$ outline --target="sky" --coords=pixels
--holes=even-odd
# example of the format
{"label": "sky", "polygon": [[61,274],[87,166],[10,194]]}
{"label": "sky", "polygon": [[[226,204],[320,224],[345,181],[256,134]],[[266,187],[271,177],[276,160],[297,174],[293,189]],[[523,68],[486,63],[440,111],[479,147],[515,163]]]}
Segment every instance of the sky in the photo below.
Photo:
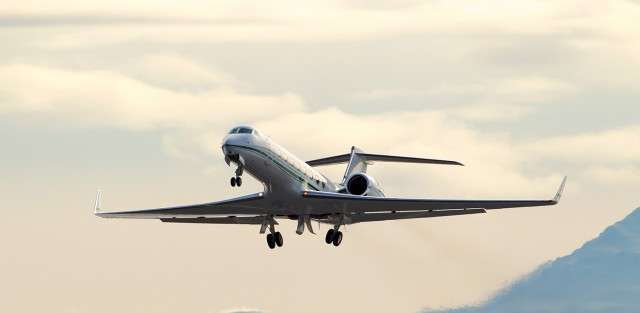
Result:
{"label": "sky", "polygon": [[[0,310],[16,312],[178,312],[211,313],[256,310],[273,313],[342,311],[409,312],[479,303],[545,261],[567,254],[640,205],[636,190],[640,182],[640,23],[639,1],[355,1],[264,2],[238,1],[58,1],[5,3],[0,8],[0,133],[2,159],[0,241],[4,250],[0,263]],[[304,160],[345,153],[354,145],[368,152],[451,159],[465,163],[465,167],[376,164],[369,169],[389,196],[450,198],[552,198],[563,176],[570,176],[562,203],[554,207],[505,210],[482,215],[353,225],[347,227],[341,248],[326,247],[321,236],[296,236],[294,223],[282,222],[285,248],[269,251],[256,226],[170,225],[152,221],[102,220],[92,215],[95,190],[102,189],[104,209],[150,208],[223,199],[259,191],[262,185],[248,178],[241,189],[227,186],[234,169],[226,166],[219,146],[226,131],[236,124],[251,124]],[[322,168],[329,177],[341,177],[342,166]]]}

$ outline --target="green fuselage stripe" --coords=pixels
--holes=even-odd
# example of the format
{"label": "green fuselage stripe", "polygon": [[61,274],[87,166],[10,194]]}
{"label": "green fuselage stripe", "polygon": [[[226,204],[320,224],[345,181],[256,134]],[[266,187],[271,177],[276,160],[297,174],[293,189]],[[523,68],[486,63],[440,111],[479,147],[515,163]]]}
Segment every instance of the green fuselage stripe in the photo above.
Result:
{"label": "green fuselage stripe", "polygon": [[226,145],[232,147],[249,150],[257,153],[269,159],[286,173],[290,175],[293,178],[303,183],[306,183],[308,186],[317,191],[321,190],[314,186],[306,179],[306,175],[301,171],[295,167],[291,165],[290,166],[293,170],[282,164],[279,159],[271,156],[267,153],[261,150],[252,147],[235,145]]}

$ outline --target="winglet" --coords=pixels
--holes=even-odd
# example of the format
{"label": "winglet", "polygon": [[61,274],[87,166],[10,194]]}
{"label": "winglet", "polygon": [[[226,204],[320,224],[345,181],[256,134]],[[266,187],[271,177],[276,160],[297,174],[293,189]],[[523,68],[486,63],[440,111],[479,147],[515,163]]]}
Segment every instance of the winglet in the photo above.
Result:
{"label": "winglet", "polygon": [[94,212],[95,214],[99,213],[101,205],[102,192],[98,188],[96,195],[95,203],[94,208]]}
{"label": "winglet", "polygon": [[558,203],[560,200],[562,196],[565,186],[567,180],[567,176],[565,176],[553,200],[554,202]]}

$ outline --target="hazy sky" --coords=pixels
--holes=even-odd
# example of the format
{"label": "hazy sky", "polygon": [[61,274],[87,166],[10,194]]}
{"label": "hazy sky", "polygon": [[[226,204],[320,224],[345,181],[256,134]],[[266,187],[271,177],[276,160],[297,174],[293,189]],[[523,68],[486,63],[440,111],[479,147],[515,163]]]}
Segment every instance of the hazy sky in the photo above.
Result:
{"label": "hazy sky", "polygon": [[[308,2],[190,1],[60,1],[4,3],[0,8],[0,137],[2,143],[0,244],[1,311],[28,312],[218,313],[243,307],[274,313],[344,311],[405,312],[479,302],[539,264],[571,251],[640,204],[637,193],[640,180],[640,2],[632,1],[355,1]],[[282,222],[285,248],[269,251],[256,226],[170,225],[152,221],[101,220],[91,214],[95,189],[104,190],[104,206],[118,210],[210,201],[258,191],[261,186],[251,179],[239,190],[227,185],[233,170],[225,165],[219,146],[225,131],[237,123],[253,124],[303,159],[346,153],[353,144],[373,153],[390,153],[451,159],[467,164],[461,168],[388,164],[370,167],[388,195],[422,197],[505,198],[551,198],[564,174],[570,177],[562,204],[555,207],[496,211],[483,215],[348,226],[341,248],[325,246],[322,236],[295,236],[293,222]],[[331,177],[341,176],[342,167],[326,168]]]}

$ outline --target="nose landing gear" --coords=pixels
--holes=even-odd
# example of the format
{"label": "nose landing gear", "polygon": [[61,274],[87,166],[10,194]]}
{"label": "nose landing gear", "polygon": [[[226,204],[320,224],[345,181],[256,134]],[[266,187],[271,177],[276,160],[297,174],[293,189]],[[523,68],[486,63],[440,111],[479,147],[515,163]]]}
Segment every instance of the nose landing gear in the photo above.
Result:
{"label": "nose landing gear", "polygon": [[230,185],[233,187],[238,187],[242,186],[242,179],[241,177],[244,171],[244,162],[243,158],[239,155],[235,154],[237,155],[227,155],[225,159],[229,165],[233,162],[237,164],[238,166],[235,172],[235,177],[230,178]]}
{"label": "nose landing gear", "polygon": [[239,176],[235,177],[232,177],[230,181],[231,186],[234,187],[240,187],[242,184],[242,178]]}

